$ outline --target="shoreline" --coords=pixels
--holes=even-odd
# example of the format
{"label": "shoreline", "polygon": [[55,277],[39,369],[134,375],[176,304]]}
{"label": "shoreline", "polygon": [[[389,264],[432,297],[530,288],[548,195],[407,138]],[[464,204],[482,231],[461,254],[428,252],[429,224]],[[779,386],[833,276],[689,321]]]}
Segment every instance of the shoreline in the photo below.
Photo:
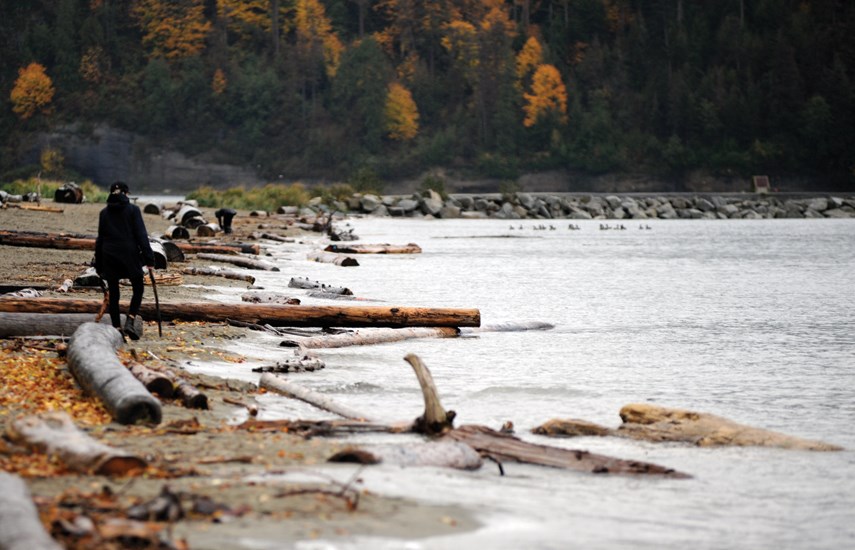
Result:
{"label": "shoreline", "polygon": [[[163,400],[163,421],[155,427],[94,423],[75,418],[76,423],[96,440],[145,457],[154,468],[141,476],[120,478],[68,473],[44,456],[37,461],[25,460],[15,444],[0,439],[0,463],[6,470],[21,471],[44,519],[58,515],[57,502],[75,502],[80,509],[89,510],[107,491],[115,496],[117,512],[152,499],[166,489],[181,494],[185,517],[166,530],[163,522],[156,530],[162,538],[169,531],[173,541],[185,541],[189,548],[228,549],[242,546],[247,541],[273,541],[285,545],[311,539],[348,540],[358,536],[417,539],[475,530],[479,524],[472,512],[455,505],[440,506],[376,494],[357,477],[347,490],[358,502],[327,496],[326,492],[343,490],[320,471],[315,471],[316,482],[252,482],[274,472],[311,472],[315,467],[346,469],[358,475],[359,465],[327,465],[326,460],[347,444],[333,438],[307,438],[284,432],[258,432],[233,427],[249,417],[246,407],[228,402],[237,402],[263,409],[256,383],[196,373],[175,367],[189,361],[198,364],[245,361],[249,358],[226,350],[231,342],[252,341],[250,329],[215,323],[163,322],[163,337],[158,339],[156,323],[147,319],[142,340],[128,342],[117,352],[124,363],[134,355],[143,361],[170,367],[207,394],[211,410],[186,409],[179,401]],[[92,259],[93,251],[0,246],[5,259],[0,270],[3,283],[46,287],[44,295],[92,299],[101,298],[101,289],[83,288],[61,293],[56,290],[64,280],[80,274]],[[101,203],[61,204],[62,213],[9,208],[0,210],[0,225],[6,230],[95,234]],[[33,349],[21,338],[0,341],[3,370],[25,365],[56,370],[58,378],[68,381],[66,400],[97,408],[71,381],[67,365],[53,353]],[[245,282],[195,275],[184,275],[181,285],[158,285],[161,302],[210,301],[221,288],[248,288]],[[0,427],[5,433],[13,418],[40,411],[35,394],[25,408],[4,398],[11,386],[5,385],[0,394]],[[247,241],[261,220],[244,211],[235,219],[235,233],[216,240]],[[172,224],[160,216],[143,214],[149,234],[158,234]],[[192,511],[194,503],[206,499],[217,504],[219,512],[206,515]],[[276,230],[293,237],[304,233],[298,229]],[[179,267],[210,263],[190,258]],[[150,287],[145,288],[144,302],[154,301]],[[199,208],[207,218],[214,219],[212,208]],[[109,517],[91,512],[97,523]],[[130,289],[123,289],[122,301],[129,299]],[[105,547],[89,539],[89,548]],[[51,392],[38,392],[38,397],[51,397]],[[6,385],[13,379],[5,372]],[[31,465],[48,464],[42,470]]]}

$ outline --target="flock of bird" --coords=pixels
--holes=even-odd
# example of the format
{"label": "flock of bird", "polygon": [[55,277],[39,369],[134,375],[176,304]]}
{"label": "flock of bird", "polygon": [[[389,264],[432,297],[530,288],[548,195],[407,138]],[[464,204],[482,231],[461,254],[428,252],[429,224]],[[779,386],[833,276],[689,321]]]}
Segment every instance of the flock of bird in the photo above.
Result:
{"label": "flock of bird", "polygon": [[[557,228],[551,224],[548,225],[540,224],[527,228],[522,224],[515,228],[512,224],[509,228],[511,230],[523,230],[527,229],[536,230],[556,230]],[[598,228],[601,230],[626,230],[627,228],[622,224],[618,224],[614,226],[600,223]],[[569,230],[579,230],[583,229],[579,225],[571,223],[568,227]],[[640,230],[651,230],[652,228],[647,224],[640,224],[638,228]]]}

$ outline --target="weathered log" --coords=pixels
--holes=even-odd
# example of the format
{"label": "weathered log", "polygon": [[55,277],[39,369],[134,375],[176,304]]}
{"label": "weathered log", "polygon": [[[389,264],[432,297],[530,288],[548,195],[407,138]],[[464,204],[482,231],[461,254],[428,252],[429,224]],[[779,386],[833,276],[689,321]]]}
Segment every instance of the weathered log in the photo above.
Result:
{"label": "weathered log", "polygon": [[234,255],[243,253],[256,255],[260,254],[261,249],[258,244],[248,244],[244,243],[236,244],[214,243],[204,243],[182,242],[184,241],[175,243],[183,252],[196,254],[203,253],[221,254]]}
{"label": "weathered log", "polygon": [[193,409],[199,409],[206,410],[209,408],[207,396],[200,391],[194,386],[185,380],[179,378],[175,380],[175,393],[182,401],[185,407]]}
{"label": "weathered log", "polygon": [[167,254],[161,242],[154,240],[150,240],[150,246],[152,250],[154,258],[154,268],[161,270],[167,269],[168,265],[168,261]]}
{"label": "weathered log", "polygon": [[631,460],[625,460],[584,451],[552,447],[525,442],[509,434],[499,432],[483,426],[466,425],[447,432],[444,437],[465,443],[484,455],[489,456],[500,462],[509,461],[577,470],[597,474],[654,475],[675,478],[687,478],[691,476],[678,471],[651,463]]}
{"label": "weathered log", "polygon": [[[29,336],[55,336],[62,337],[72,335],[82,324],[95,321],[95,315],[91,314],[65,313],[61,314],[51,313],[42,313],[0,312],[0,338],[24,337]],[[109,326],[111,321],[108,316],[103,316],[99,323]],[[124,323],[124,313],[120,322]]]}
{"label": "weathered log", "polygon": [[214,223],[205,223],[207,224],[199,225],[196,229],[197,235],[201,237],[208,237],[216,235],[221,230],[219,225]]}
{"label": "weathered log", "polygon": [[161,215],[162,211],[162,205],[155,203],[147,203],[143,209],[143,213],[157,215]]}
{"label": "weathered log", "polygon": [[351,244],[347,245],[335,244],[328,245],[324,250],[328,252],[336,253],[355,254],[412,254],[421,253],[422,249],[415,243],[409,243],[405,245],[379,244]]}
{"label": "weathered log", "polygon": [[454,411],[446,412],[441,404],[437,390],[431,374],[429,370],[416,354],[407,354],[404,359],[410,364],[416,375],[422,391],[425,408],[424,413],[414,422],[413,431],[427,435],[434,435],[441,434],[453,428]]}
{"label": "weathered log", "polygon": [[128,366],[129,370],[146,388],[150,392],[164,398],[171,398],[175,392],[173,378],[164,372],[159,370],[152,369],[136,362],[131,362]]}
{"label": "weathered log", "polygon": [[194,216],[186,219],[182,224],[185,227],[190,230],[196,229],[201,226],[207,223],[205,219],[201,217]]}
{"label": "weathered log", "polygon": [[317,358],[296,358],[292,359],[286,359],[282,361],[277,361],[275,365],[263,366],[252,368],[252,372],[269,373],[311,372],[325,368],[325,363],[321,360]]}
{"label": "weathered log", "polygon": [[84,192],[80,186],[73,182],[67,182],[55,190],[54,197],[54,202],[59,203],[64,203],[79,204],[83,202],[84,196]]}
{"label": "weathered log", "polygon": [[271,233],[264,232],[264,233],[257,234],[256,238],[260,238],[264,239],[271,240],[278,242],[289,243],[293,243],[297,241],[291,237],[286,237]]}
{"label": "weathered log", "polygon": [[681,442],[703,447],[726,446],[758,446],[817,451],[840,451],[841,447],[820,441],[804,439],[768,430],[743,425],[715,415],[648,404],[628,404],[621,409],[620,414],[623,424],[615,430],[582,421],[553,419],[535,428],[532,432],[545,435],[608,435],[657,442]]}
{"label": "weathered log", "polygon": [[202,214],[195,206],[184,203],[172,217],[178,224],[183,226],[188,227],[187,223],[193,218],[202,219]]}
{"label": "weathered log", "polygon": [[165,253],[168,262],[186,262],[185,254],[178,245],[178,244],[170,240],[158,240],[160,243]]}
{"label": "weathered log", "polygon": [[[161,302],[160,307],[162,320],[179,320],[221,322],[225,319],[278,326],[313,327],[441,327],[467,327],[480,325],[480,312],[476,309],[373,306],[314,305],[226,304],[210,302],[181,303]],[[0,312],[61,313],[98,313],[101,301],[58,298],[36,298],[30,299],[0,296]],[[153,319],[155,315],[155,304],[145,301],[140,308],[144,318]]]}
{"label": "weathered log", "polygon": [[259,387],[282,394],[288,397],[300,400],[310,404],[318,408],[328,411],[347,419],[365,421],[370,421],[369,417],[344,405],[335,402],[329,398],[318,393],[293,383],[281,377],[268,373],[264,373],[259,380]]}
{"label": "weathered log", "polygon": [[334,287],[304,278],[296,278],[291,278],[287,287],[314,290],[316,289],[328,293],[347,295],[353,295],[353,293],[350,289],[342,287]]}
{"label": "weathered log", "polygon": [[404,466],[422,466],[445,467],[466,470],[474,470],[480,468],[483,463],[481,456],[469,445],[453,441],[440,440],[400,445],[368,445],[348,448],[338,452],[328,459],[329,462],[337,462],[367,464],[374,464],[383,463]]}
{"label": "weathered log", "polygon": [[4,550],[61,550],[63,546],[54,541],[45,529],[39,518],[39,515],[27,485],[19,476],[0,471],[0,547]]}
{"label": "weathered log", "polygon": [[327,263],[345,267],[352,266],[360,266],[357,260],[351,257],[337,254],[316,251],[308,254],[307,259],[311,261],[322,263]]}
{"label": "weathered log", "polygon": [[190,238],[190,234],[188,230],[184,227],[179,225],[173,225],[166,229],[164,234],[165,238],[172,239],[182,239],[186,240]]}
{"label": "weathered log", "polygon": [[8,205],[14,208],[33,211],[39,211],[55,213],[60,213],[64,212],[64,209],[58,207],[54,207],[40,204],[34,204],[23,202],[25,203],[14,204]]}
{"label": "weathered log", "polygon": [[278,267],[268,262],[246,258],[239,256],[234,256],[206,253],[197,253],[197,258],[205,260],[229,263],[250,269],[269,271],[279,271]]}
{"label": "weathered log", "polygon": [[20,232],[4,230],[0,230],[0,245],[42,248],[95,250],[95,238],[54,234],[31,232]]}
{"label": "weathered log", "polygon": [[132,471],[146,468],[146,461],[139,457],[108,446],[93,439],[84,432],[77,428],[69,415],[62,411],[54,411],[36,415],[19,418],[11,423],[7,435],[13,440],[52,455],[57,455],[65,465],[74,471],[102,475],[125,475]]}
{"label": "weathered log", "polygon": [[235,280],[239,280],[254,284],[255,280],[255,277],[251,275],[229,270],[213,267],[186,267],[182,269],[182,273],[190,275],[215,276]]}
{"label": "weathered log", "polygon": [[298,305],[301,303],[299,299],[282,294],[273,292],[252,292],[241,295],[241,301],[249,303],[267,303],[289,305]]}
{"label": "weathered log", "polygon": [[68,345],[67,358],[69,367],[75,378],[84,390],[100,398],[108,411],[115,420],[124,424],[131,424],[140,421],[159,423],[162,417],[161,404],[146,389],[122,364],[117,357],[115,351],[122,342],[121,334],[111,326],[92,323],[83,323],[73,334]]}
{"label": "weathered log", "polygon": [[335,348],[362,345],[371,345],[382,343],[394,342],[418,338],[443,338],[456,337],[459,333],[459,329],[452,327],[410,327],[406,328],[369,328],[340,334],[320,335],[311,337],[291,339],[280,342],[280,346],[285,347],[299,346],[308,349]]}

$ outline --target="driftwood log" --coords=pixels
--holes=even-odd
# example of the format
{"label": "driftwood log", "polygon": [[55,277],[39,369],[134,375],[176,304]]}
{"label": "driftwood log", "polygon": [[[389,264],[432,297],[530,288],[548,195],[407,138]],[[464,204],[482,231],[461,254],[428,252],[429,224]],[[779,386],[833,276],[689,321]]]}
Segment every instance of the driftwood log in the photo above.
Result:
{"label": "driftwood log", "polygon": [[218,254],[204,253],[197,254],[197,258],[205,260],[227,263],[250,269],[269,271],[279,271],[278,267],[268,262],[261,260],[246,258],[239,256],[234,256]]}
{"label": "driftwood log", "polygon": [[249,303],[262,303],[288,305],[298,305],[301,303],[299,299],[294,297],[279,293],[273,292],[251,292],[241,295],[241,301]]}
{"label": "driftwood log", "polygon": [[418,338],[448,338],[458,336],[460,330],[455,327],[409,327],[405,328],[370,328],[337,334],[327,334],[308,337],[293,338],[280,342],[281,347],[300,347],[310,349],[333,348],[394,342]]}
{"label": "driftwood log", "polygon": [[840,451],[841,447],[820,441],[804,439],[763,429],[743,425],[715,415],[648,404],[630,404],[622,407],[620,414],[623,424],[616,429],[600,426],[589,422],[569,419],[553,419],[533,429],[536,434],[555,436],[616,436],[655,442],[681,442],[703,447],[734,446],[758,446],[817,451]]}
{"label": "driftwood log", "polygon": [[52,539],[39,519],[39,515],[27,485],[19,476],[0,471],[0,547],[4,550],[60,550],[64,547]]}
{"label": "driftwood log", "polygon": [[190,238],[190,234],[188,230],[184,227],[179,225],[175,225],[168,227],[164,234],[165,238],[172,239],[182,239],[186,240]]}
{"label": "driftwood log", "polygon": [[344,267],[355,266],[359,266],[358,261],[354,258],[343,255],[318,251],[308,253],[307,260],[322,263],[327,263]]}
{"label": "driftwood log", "polygon": [[189,275],[214,276],[228,279],[244,281],[254,285],[256,279],[252,275],[225,269],[213,267],[186,267],[182,269],[182,273]]}
{"label": "driftwood log", "polygon": [[211,243],[185,242],[181,241],[175,243],[183,252],[197,254],[204,253],[234,255],[243,253],[256,255],[260,254],[262,248],[257,244],[251,244],[241,243],[237,244]]}
{"label": "driftwood log", "polygon": [[84,323],[73,333],[68,346],[67,355],[68,365],[75,378],[84,390],[100,398],[108,411],[115,420],[124,424],[131,424],[141,421],[159,423],[162,416],[161,405],[131,373],[121,363],[115,353],[122,340],[120,333],[111,326],[92,323]]}
{"label": "driftwood log", "polygon": [[304,278],[291,278],[288,285],[291,288],[295,288],[313,290],[319,290],[326,293],[346,295],[353,295],[353,293],[350,289],[343,287],[334,287]]}
{"label": "driftwood log", "polygon": [[405,245],[379,244],[351,244],[347,245],[337,244],[331,244],[326,247],[325,251],[334,253],[357,254],[412,254],[421,253],[422,249],[415,243],[409,243]]}
{"label": "driftwood log", "polygon": [[263,373],[259,381],[259,386],[266,389],[310,404],[316,407],[333,413],[344,418],[361,421],[371,421],[369,417],[346,406],[335,402],[329,398],[318,393],[298,385],[283,378],[270,373]]}
{"label": "driftwood log", "polygon": [[[162,302],[160,306],[162,320],[177,320],[222,322],[225,318],[262,325],[308,327],[459,327],[480,326],[480,312],[475,309],[374,306],[242,304],[222,304],[210,302],[180,303]],[[101,301],[58,298],[35,298],[31,299],[2,296],[0,300],[0,312],[67,313],[97,313],[101,305]],[[155,303],[143,302],[140,313],[147,319],[155,319]]]}
{"label": "driftwood log", "polygon": [[[0,338],[24,337],[29,336],[57,336],[62,337],[72,335],[82,324],[95,321],[95,314],[74,314],[18,313],[0,312]],[[100,323],[110,327],[110,316],[102,316]],[[125,315],[121,314],[121,323],[125,322]]]}
{"label": "driftwood log", "polygon": [[51,455],[57,455],[66,466],[75,471],[88,474],[107,475],[125,475],[133,471],[146,468],[147,462],[141,458],[106,445],[94,439],[78,428],[67,413],[60,411],[54,411],[46,413],[20,418],[11,423],[7,431],[7,436],[15,442]]}
{"label": "driftwood log", "polygon": [[196,229],[196,234],[201,237],[206,237],[215,236],[219,232],[221,232],[221,229],[219,225],[214,223],[205,223],[207,224],[199,225]]}
{"label": "driftwood log", "polygon": [[445,467],[466,470],[475,470],[482,466],[483,460],[480,454],[467,444],[449,440],[439,440],[416,443],[405,445],[371,445],[347,448],[333,455],[327,461],[334,462],[353,462],[361,464],[377,464],[382,463],[403,466],[424,466]]}

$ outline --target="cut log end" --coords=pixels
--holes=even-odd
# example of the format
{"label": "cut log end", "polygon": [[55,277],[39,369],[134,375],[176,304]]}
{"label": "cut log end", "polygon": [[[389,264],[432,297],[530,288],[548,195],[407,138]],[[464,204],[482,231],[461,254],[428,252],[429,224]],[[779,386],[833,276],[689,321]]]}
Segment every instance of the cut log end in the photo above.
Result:
{"label": "cut log end", "polygon": [[104,461],[95,469],[94,473],[98,475],[117,476],[125,476],[143,470],[147,467],[147,463],[141,458],[133,456],[113,456]]}
{"label": "cut log end", "polygon": [[368,464],[368,465],[379,464],[383,460],[374,454],[363,449],[353,448],[350,449],[346,449],[335,454],[328,459],[328,462],[345,463]]}

